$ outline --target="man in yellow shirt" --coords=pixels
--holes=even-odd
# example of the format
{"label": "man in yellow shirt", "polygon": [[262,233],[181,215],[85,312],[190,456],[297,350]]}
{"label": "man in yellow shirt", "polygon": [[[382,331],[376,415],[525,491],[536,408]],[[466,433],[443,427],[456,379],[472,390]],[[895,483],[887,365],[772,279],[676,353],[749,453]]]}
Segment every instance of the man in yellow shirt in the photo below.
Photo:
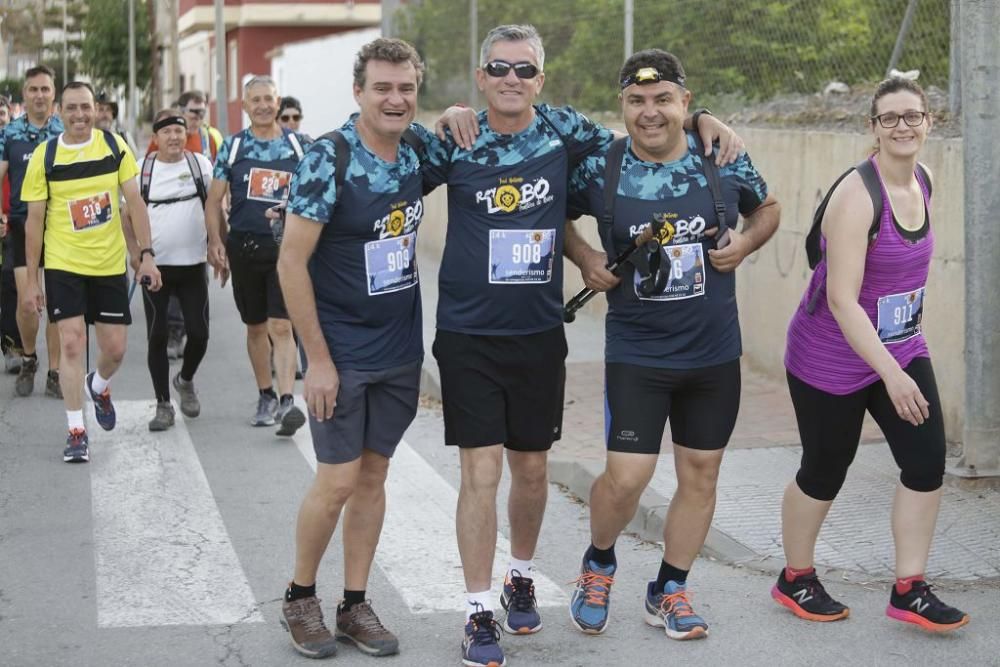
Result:
{"label": "man in yellow shirt", "polygon": [[[89,84],[71,81],[62,90],[62,114],[66,132],[38,146],[29,160],[21,195],[28,204],[26,239],[27,286],[21,297],[23,307],[40,310],[47,305],[49,319],[58,325],[61,347],[61,384],[70,432],[63,457],[66,462],[89,462],[89,443],[83,419],[81,385],[84,381],[83,359],[87,324],[95,323],[99,353],[96,370],[86,375],[86,386],[94,403],[96,419],[104,430],[114,429],[116,419],[108,382],[121,363],[126,349],[126,326],[131,323],[126,272],[126,246],[120,209],[122,195],[127,203],[130,224],[141,249],[136,279],[155,292],[162,284],[152,251],[149,220],[136,177],[140,171],[133,155],[120,136],[94,128],[96,109],[94,94]],[[46,295],[42,295],[37,278],[44,233]]]}

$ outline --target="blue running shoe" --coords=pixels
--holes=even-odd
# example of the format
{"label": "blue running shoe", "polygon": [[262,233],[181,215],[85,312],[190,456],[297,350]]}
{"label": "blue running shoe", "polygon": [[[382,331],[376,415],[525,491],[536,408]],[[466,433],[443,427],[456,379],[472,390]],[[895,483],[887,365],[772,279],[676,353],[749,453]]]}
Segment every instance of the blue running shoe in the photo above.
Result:
{"label": "blue running shoe", "polygon": [[577,587],[571,599],[570,606],[571,621],[581,631],[588,634],[600,634],[607,628],[609,613],[609,596],[617,565],[601,565],[591,560],[584,559],[580,575],[576,581]]}
{"label": "blue running shoe", "polygon": [[503,624],[503,628],[506,632],[516,634],[530,634],[538,632],[542,627],[540,616],[537,609],[533,579],[522,577],[520,571],[512,570],[505,579],[500,600],[502,606],[507,612]]}
{"label": "blue running shoe", "polygon": [[645,619],[648,625],[664,628],[667,636],[673,639],[682,640],[702,638],[708,636],[708,627],[706,622],[693,611],[685,585],[670,580],[665,584],[663,592],[655,591],[656,581],[649,581],[645,599]]}
{"label": "blue running shoe", "polygon": [[462,648],[462,664],[468,667],[506,667],[505,657],[499,643],[501,629],[493,617],[493,611],[482,610],[473,614],[465,626]]}
{"label": "blue running shoe", "polygon": [[92,371],[86,377],[85,383],[87,391],[93,402],[95,410],[96,419],[98,423],[105,431],[109,431],[115,428],[116,422],[116,414],[114,406],[111,400],[110,390],[107,389],[99,395],[92,390],[92,381],[96,371]]}
{"label": "blue running shoe", "polygon": [[78,463],[89,462],[89,440],[85,430],[81,429],[74,429],[70,431],[66,441],[66,447],[63,452],[64,462],[73,463]]}

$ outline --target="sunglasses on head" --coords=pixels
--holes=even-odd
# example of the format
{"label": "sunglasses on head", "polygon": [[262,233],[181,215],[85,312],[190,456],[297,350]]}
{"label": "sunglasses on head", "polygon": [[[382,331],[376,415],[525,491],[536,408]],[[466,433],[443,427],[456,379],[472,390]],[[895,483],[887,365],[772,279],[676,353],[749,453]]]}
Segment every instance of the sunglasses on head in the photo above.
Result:
{"label": "sunglasses on head", "polygon": [[284,114],[280,116],[280,120],[286,122],[299,122],[302,118],[302,114],[294,114],[290,115],[288,114]]}
{"label": "sunglasses on head", "polygon": [[510,63],[503,60],[494,60],[489,62],[485,65],[484,70],[489,76],[499,78],[506,77],[512,67],[518,79],[531,79],[537,76],[539,72],[538,67],[531,63],[527,62]]}
{"label": "sunglasses on head", "polygon": [[205,115],[207,108],[186,108],[182,110],[187,113],[201,117]]}

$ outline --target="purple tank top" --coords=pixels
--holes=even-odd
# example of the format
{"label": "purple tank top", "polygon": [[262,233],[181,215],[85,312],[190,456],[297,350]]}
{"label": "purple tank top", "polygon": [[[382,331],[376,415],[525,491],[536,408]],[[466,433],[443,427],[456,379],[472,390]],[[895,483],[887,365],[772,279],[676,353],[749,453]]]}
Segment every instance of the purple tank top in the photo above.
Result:
{"label": "purple tank top", "polygon": [[[904,369],[915,358],[929,356],[921,325],[923,301],[934,241],[929,224],[930,199],[927,186],[918,169],[915,174],[924,198],[926,227],[915,233],[908,233],[900,229],[894,221],[891,206],[879,173],[882,193],[882,211],[877,237],[869,247],[858,301],[868,316],[887,349]],[[825,288],[827,265],[824,257],[815,270],[805,293],[790,323],[787,335],[785,366],[790,373],[813,387],[835,395],[849,394],[878,380],[878,375],[850,346],[828,306]],[[878,163],[871,157],[871,161],[878,173]],[[822,237],[821,246],[825,253],[826,241]]]}

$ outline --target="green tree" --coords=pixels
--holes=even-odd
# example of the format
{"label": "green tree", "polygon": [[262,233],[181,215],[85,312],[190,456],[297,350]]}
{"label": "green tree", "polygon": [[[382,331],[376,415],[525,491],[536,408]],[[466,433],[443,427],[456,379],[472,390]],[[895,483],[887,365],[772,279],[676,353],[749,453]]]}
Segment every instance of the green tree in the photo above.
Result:
{"label": "green tree", "polygon": [[[90,0],[90,10],[84,23],[84,34],[81,63],[84,70],[93,77],[98,86],[111,88],[128,86],[128,0]],[[151,76],[151,56],[149,26],[146,3],[141,1],[134,2],[136,42],[136,79],[138,88],[143,89],[149,84]]]}
{"label": "green tree", "polygon": [[56,73],[56,89],[59,90],[66,83],[62,76],[64,49],[66,53],[67,76],[70,81],[76,78],[81,52],[84,25],[88,12],[88,4],[82,0],[45,0],[43,4],[42,21],[43,28],[61,31],[63,39],[46,43],[42,47],[41,62],[53,68]]}

